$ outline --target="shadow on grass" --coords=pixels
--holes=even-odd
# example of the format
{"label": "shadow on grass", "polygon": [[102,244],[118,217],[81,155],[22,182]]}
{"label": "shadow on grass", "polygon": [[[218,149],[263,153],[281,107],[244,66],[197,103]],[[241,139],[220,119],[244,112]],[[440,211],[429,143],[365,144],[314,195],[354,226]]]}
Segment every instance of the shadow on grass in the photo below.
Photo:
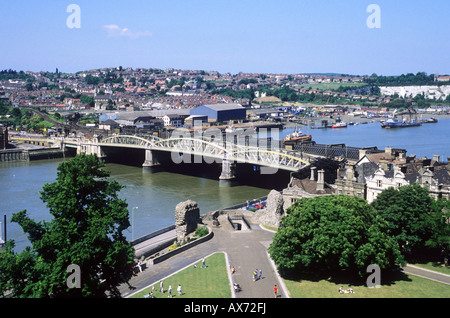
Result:
{"label": "shadow on grass", "polygon": [[[298,282],[307,281],[313,282],[326,281],[339,285],[365,286],[370,273],[361,277],[356,271],[346,270],[321,271],[289,270],[291,271],[284,270],[279,272],[283,279],[285,279]],[[395,285],[396,282],[403,281],[412,281],[401,269],[396,269],[394,270],[381,270],[381,278],[382,276],[381,285],[384,286],[388,286]]]}

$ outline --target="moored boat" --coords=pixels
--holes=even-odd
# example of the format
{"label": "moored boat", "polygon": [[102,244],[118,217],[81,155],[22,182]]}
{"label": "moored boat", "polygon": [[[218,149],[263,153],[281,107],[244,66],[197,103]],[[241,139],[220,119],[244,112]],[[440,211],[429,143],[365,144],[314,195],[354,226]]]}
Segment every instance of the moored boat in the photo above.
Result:
{"label": "moored boat", "polygon": [[308,141],[312,140],[312,136],[310,135],[306,135],[302,134],[302,132],[298,130],[295,130],[294,132],[288,135],[287,135],[285,139],[283,139],[284,142],[289,141],[293,141],[297,142]]}
{"label": "moored boat", "polygon": [[422,120],[422,123],[437,123],[438,121],[436,118],[432,117],[431,118]]}
{"label": "moored boat", "polygon": [[384,128],[397,128],[414,127],[421,126],[422,122],[413,120],[409,121],[403,120],[404,121],[399,121],[399,120],[395,118],[391,118],[389,119],[381,122],[381,127]]}
{"label": "moored boat", "polygon": [[348,125],[344,122],[338,122],[334,124],[330,127],[333,128],[346,128],[347,126]]}

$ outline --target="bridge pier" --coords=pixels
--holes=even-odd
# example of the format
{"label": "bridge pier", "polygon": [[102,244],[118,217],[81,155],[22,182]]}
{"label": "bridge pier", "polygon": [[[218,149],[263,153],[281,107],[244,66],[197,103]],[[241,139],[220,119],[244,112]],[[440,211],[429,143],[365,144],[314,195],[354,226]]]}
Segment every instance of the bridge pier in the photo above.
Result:
{"label": "bridge pier", "polygon": [[231,161],[226,158],[223,158],[222,163],[222,170],[221,174],[219,178],[219,182],[220,186],[228,186],[232,185],[236,178],[235,174],[236,164],[235,162]]}
{"label": "bridge pier", "polygon": [[96,154],[98,158],[102,158],[106,157],[106,156],[102,149],[100,145],[98,145],[98,141],[96,138],[95,140],[82,142],[84,141],[82,141],[78,142],[77,149],[77,154],[81,154],[84,153],[88,155],[95,154]]}
{"label": "bridge pier", "polygon": [[154,155],[152,150],[148,149],[146,149],[145,152],[145,160],[143,164],[141,165],[144,167],[151,167],[157,165],[159,165],[159,163],[156,159]]}

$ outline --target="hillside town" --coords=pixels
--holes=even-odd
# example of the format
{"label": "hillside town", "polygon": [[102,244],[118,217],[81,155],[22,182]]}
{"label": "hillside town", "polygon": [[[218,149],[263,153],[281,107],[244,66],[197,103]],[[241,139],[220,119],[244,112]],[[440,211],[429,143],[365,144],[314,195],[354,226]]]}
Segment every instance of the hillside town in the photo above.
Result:
{"label": "hillside town", "polygon": [[[32,109],[32,115],[49,122],[47,128],[42,129],[34,128],[36,133],[74,135],[83,137],[120,134],[152,133],[163,137],[165,132],[181,127],[191,127],[197,119],[205,126],[216,125],[223,127],[248,123],[283,124],[309,118],[322,119],[326,123],[334,117],[361,118],[373,119],[391,117],[403,106],[416,116],[423,114],[450,114],[450,85],[444,85],[449,76],[433,75],[434,89],[427,86],[373,86],[373,80],[381,80],[375,76],[355,76],[331,74],[257,74],[241,73],[233,75],[229,73],[167,69],[137,69],[117,67],[79,72],[75,74],[58,73],[1,71],[0,94],[3,104],[7,104],[14,109]],[[345,157],[341,156],[342,149],[327,148],[328,153],[337,152],[329,158],[337,159],[337,165],[327,164],[328,169],[334,166],[334,170],[327,172],[326,176],[334,176],[329,180],[324,180],[322,167],[313,165],[303,177],[295,178],[284,192],[285,202],[293,202],[301,197],[338,193],[360,196],[370,202],[387,186],[398,186],[412,183],[429,184],[433,196],[437,198],[449,196],[448,164],[441,164],[439,156],[429,159],[406,155],[406,149],[352,149],[346,146]],[[2,124],[3,148],[8,146],[8,125],[11,134],[22,129],[31,131],[30,127],[14,127],[10,119],[13,112],[9,111],[0,120]],[[282,146],[294,151],[308,151],[320,155],[322,145],[285,142]],[[310,99],[301,96],[315,96]],[[426,96],[420,89],[425,88]]]}
{"label": "hillside town", "polygon": [[[436,74],[428,76],[423,73],[402,75],[408,86],[391,86],[388,77],[335,74],[288,74],[220,73],[216,71],[140,68],[111,67],[74,73],[50,72],[38,72],[6,70],[0,72],[0,103],[20,109],[32,109],[36,112],[56,114],[60,123],[73,118],[80,125],[106,131],[135,132],[139,129],[156,130],[162,127],[178,127],[192,124],[192,110],[203,105],[228,104],[239,105],[247,110],[245,117],[229,118],[232,122],[265,119],[280,121],[299,116],[321,116],[325,114],[379,116],[398,108],[413,108],[423,113],[446,114],[450,111],[450,92],[449,77]],[[35,130],[46,133],[50,128],[41,129],[28,125],[17,127],[18,122],[12,123],[10,108],[1,112],[0,122],[6,126],[15,126],[16,130]],[[429,83],[435,86],[426,86],[427,96],[420,90],[421,86],[411,86],[409,78],[420,84]],[[384,80],[388,86],[379,85]]]}

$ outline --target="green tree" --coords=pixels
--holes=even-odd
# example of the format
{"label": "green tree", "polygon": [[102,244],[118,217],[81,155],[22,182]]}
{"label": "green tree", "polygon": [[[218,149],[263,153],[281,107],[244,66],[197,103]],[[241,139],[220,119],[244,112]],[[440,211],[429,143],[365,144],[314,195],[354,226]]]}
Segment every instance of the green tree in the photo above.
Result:
{"label": "green tree", "polygon": [[431,232],[432,234],[430,238],[426,242],[426,246],[443,250],[450,252],[450,200],[444,199],[440,199],[435,201],[433,208],[432,220],[433,219]]}
{"label": "green tree", "polygon": [[368,265],[377,264],[383,269],[392,269],[403,261],[396,242],[386,234],[386,223],[366,201],[359,198],[342,195],[328,196],[302,199],[293,204],[287,211],[287,215],[283,218],[280,226],[269,248],[269,252],[276,265],[282,270],[327,271],[338,269],[345,269],[358,272],[361,277],[365,274]]}
{"label": "green tree", "polygon": [[[15,297],[116,297],[120,296],[118,285],[128,281],[132,275],[131,268],[133,261],[134,249],[122,233],[129,225],[127,203],[118,197],[118,193],[122,187],[117,181],[108,179],[109,173],[103,169],[105,164],[94,155],[79,155],[74,158],[59,165],[56,181],[45,185],[41,193],[41,198],[48,207],[53,218],[49,221],[36,222],[30,218],[25,210],[14,214],[11,222],[17,222],[27,234],[32,245],[19,254],[13,252],[14,242],[9,240],[4,252],[0,254],[0,295],[12,290]],[[67,283],[69,275],[67,269],[72,263],[80,267],[81,288],[68,288]]]}
{"label": "green tree", "polygon": [[380,193],[371,205],[376,209],[379,215],[389,223],[388,232],[398,243],[403,254],[410,254],[424,247],[426,241],[430,239],[432,232],[433,221],[432,216],[432,208],[434,199],[429,196],[429,190],[416,183],[401,187],[397,189],[389,188]]}

